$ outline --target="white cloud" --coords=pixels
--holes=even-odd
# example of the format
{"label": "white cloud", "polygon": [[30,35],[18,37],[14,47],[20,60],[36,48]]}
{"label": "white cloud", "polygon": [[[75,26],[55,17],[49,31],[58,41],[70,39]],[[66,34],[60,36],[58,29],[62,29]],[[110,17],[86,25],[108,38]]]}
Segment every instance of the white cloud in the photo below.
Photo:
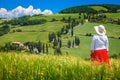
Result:
{"label": "white cloud", "polygon": [[54,13],[50,10],[45,10],[41,13],[47,15],[52,14]]}
{"label": "white cloud", "polygon": [[47,9],[42,12],[40,9],[33,9],[35,8],[31,5],[27,8],[25,8],[21,6],[19,6],[14,9],[10,11],[8,11],[4,8],[0,8],[0,18],[13,18],[22,16],[26,15],[30,15],[31,16],[37,14],[42,14],[46,15],[53,14],[53,12],[52,11]]}

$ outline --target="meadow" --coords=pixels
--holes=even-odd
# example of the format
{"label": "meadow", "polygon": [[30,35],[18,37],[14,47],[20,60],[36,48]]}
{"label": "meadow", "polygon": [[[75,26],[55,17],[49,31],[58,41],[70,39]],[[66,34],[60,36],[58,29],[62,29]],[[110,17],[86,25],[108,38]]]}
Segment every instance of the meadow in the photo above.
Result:
{"label": "meadow", "polygon": [[85,61],[82,59],[77,57],[69,56],[64,56],[46,55],[42,54],[40,55],[28,54],[30,53],[17,54],[13,52],[9,53],[0,53],[0,80],[119,80],[120,78],[119,74],[120,72],[120,59],[110,59],[111,67],[109,68],[105,65],[97,66],[93,63],[89,61]]}

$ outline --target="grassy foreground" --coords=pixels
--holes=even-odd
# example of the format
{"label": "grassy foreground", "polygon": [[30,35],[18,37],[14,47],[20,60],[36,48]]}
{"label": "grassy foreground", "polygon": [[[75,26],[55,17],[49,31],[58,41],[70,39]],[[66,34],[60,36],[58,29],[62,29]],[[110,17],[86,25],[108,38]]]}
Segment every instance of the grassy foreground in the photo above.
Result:
{"label": "grassy foreground", "polygon": [[114,59],[109,60],[111,61],[111,69],[106,68],[104,65],[99,67],[97,65],[97,67],[88,61],[85,61],[79,58],[68,56],[61,56],[43,55],[39,55],[31,54],[23,53],[25,54],[7,53],[0,53],[0,80],[120,80],[120,75],[119,77],[120,69],[120,59],[112,60]]}

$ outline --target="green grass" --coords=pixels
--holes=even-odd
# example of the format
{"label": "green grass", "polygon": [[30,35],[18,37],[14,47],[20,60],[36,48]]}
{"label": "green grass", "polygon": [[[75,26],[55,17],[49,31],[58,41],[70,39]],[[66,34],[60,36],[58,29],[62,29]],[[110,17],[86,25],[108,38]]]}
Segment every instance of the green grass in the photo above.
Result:
{"label": "green grass", "polygon": [[60,30],[64,25],[65,25],[67,24],[59,21],[56,22],[48,22],[44,24],[38,25],[22,26],[20,26],[12,27],[11,32],[14,30],[19,29],[20,29],[24,32],[36,31],[39,32],[39,31],[43,32],[41,31],[46,32],[56,32]]}
{"label": "green grass", "polygon": [[97,66],[89,61],[85,61],[79,58],[74,57],[70,56],[61,56],[43,55],[37,55],[25,53],[24,54],[8,53],[0,53],[0,80],[119,80],[120,78],[119,74],[120,72],[120,59],[115,59],[117,60],[112,59],[110,60],[111,64],[111,68],[109,70],[106,66],[105,68],[105,65]]}
{"label": "green grass", "polygon": [[71,17],[70,16],[74,18],[78,18],[78,14],[55,14],[53,15],[40,16],[36,16],[29,18],[33,20],[36,19],[46,19],[47,21],[51,21],[53,18],[57,20],[61,20],[63,17],[67,19],[69,18],[67,17]]}
{"label": "green grass", "polygon": [[107,18],[113,18],[113,19],[117,18],[117,20],[120,16],[120,12],[118,13],[105,13],[106,16],[107,14]]}
{"label": "green grass", "polygon": [[82,35],[86,35],[86,33],[90,33],[95,34],[96,33],[94,29],[94,26],[100,25],[104,25],[106,29],[107,33],[108,38],[109,37],[113,37],[117,38],[120,37],[120,29],[119,25],[107,23],[106,24],[98,23],[85,23],[84,25],[76,27],[75,30],[75,34]]}
{"label": "green grass", "polygon": [[[67,41],[69,40],[73,41],[73,39],[69,38],[65,40],[64,39],[62,40],[65,45],[66,43],[66,46],[62,48],[62,53],[64,54],[68,53],[68,55],[70,55],[83,58],[83,59],[88,58],[90,58],[89,54],[90,56],[90,47],[91,37],[81,36],[79,36],[80,40],[80,43],[79,47],[73,48],[69,48],[65,47],[67,46]],[[74,37],[73,36],[73,38],[74,38]]]}
{"label": "green grass", "polygon": [[88,6],[91,8],[98,11],[102,10],[106,11],[108,10],[104,7],[100,6]]}
{"label": "green grass", "polygon": [[48,32],[16,32],[14,33],[10,33],[5,35],[1,37],[0,38],[1,41],[0,44],[3,45],[8,42],[14,42],[18,41],[22,42],[35,41],[35,42],[41,40],[39,41],[46,43],[44,42],[48,42]]}

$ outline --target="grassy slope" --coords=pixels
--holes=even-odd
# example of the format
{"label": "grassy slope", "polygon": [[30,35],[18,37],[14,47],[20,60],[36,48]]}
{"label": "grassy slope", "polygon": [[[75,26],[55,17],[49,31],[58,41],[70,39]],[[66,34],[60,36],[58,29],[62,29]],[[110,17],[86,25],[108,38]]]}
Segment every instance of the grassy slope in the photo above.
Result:
{"label": "grassy slope", "polygon": [[[4,45],[6,42],[19,41],[23,42],[32,41],[37,41],[41,40],[43,42],[47,42],[48,40],[48,33],[51,32],[55,32],[59,31],[62,27],[66,25],[67,24],[59,21],[53,22],[49,22],[53,19],[52,18],[58,19],[56,20],[61,20],[63,17],[68,18],[70,16],[76,18],[78,17],[78,14],[54,14],[56,15],[41,16],[36,16],[29,18],[32,19],[46,19],[48,22],[44,24],[38,25],[21,26],[11,26],[11,30],[10,33],[0,37],[0,45]],[[21,32],[17,32],[13,33],[13,30],[17,30],[15,29],[20,29],[23,31]]]}
{"label": "grassy slope", "polygon": [[[85,23],[84,25],[75,27],[74,31],[76,36],[79,36],[81,41],[81,43],[79,47],[77,48],[70,49],[66,48],[63,48],[63,52],[66,53],[67,52],[71,55],[77,56],[81,56],[83,58],[89,58],[90,56],[89,57],[90,51],[90,46],[92,38],[93,37],[82,36],[85,35],[87,34],[85,33],[92,33],[93,36],[95,33],[94,28],[92,28],[96,25],[100,25],[100,23]],[[119,25],[111,24],[103,24],[106,28],[108,37],[109,37],[113,36],[118,38],[120,35],[120,29]],[[120,53],[119,46],[120,48],[120,40],[118,39],[109,38],[109,44],[110,42],[109,51],[109,55],[116,54]]]}
{"label": "grassy slope", "polygon": [[108,10],[104,7],[100,6],[89,6],[89,7],[98,11],[102,10],[106,11]]}
{"label": "grassy slope", "polygon": [[116,19],[120,18],[120,13],[104,13],[106,14],[108,18],[114,18],[112,19],[116,18],[118,18]]}
{"label": "grassy slope", "polygon": [[40,18],[45,19],[47,19],[47,21],[51,21],[51,19],[56,18],[54,19],[61,20],[64,16],[64,18],[68,18],[70,16],[74,18],[77,18],[78,16],[78,14],[56,14],[52,15],[42,16],[35,16],[30,19],[42,19]]}
{"label": "grassy slope", "polygon": [[[62,28],[64,24],[65,25],[67,23],[63,23],[59,21],[55,22],[48,22],[44,24],[38,25],[22,26],[15,27],[11,29],[11,32],[16,29],[20,29],[24,32],[28,32],[32,31],[43,32],[41,31],[48,32],[56,32]],[[61,24],[61,25],[60,26],[60,24]]]}
{"label": "grassy slope", "polygon": [[[11,32],[10,33],[0,37],[0,45],[2,45],[7,42],[12,41],[10,42],[15,41],[25,42],[30,41],[39,41],[39,40],[46,43],[47,41],[48,43],[48,33],[53,31],[56,32],[62,27],[64,27],[62,26],[67,24],[65,23],[63,23],[59,21],[55,22],[48,22],[44,24],[38,25],[22,26],[23,27],[17,26],[11,28]],[[63,46],[62,51],[64,54],[68,52],[70,54],[68,55],[79,56],[83,58],[89,58],[90,49],[90,45],[92,37],[87,37],[82,35],[86,35],[86,33],[90,33],[95,34],[95,32],[93,26],[101,24],[99,23],[85,23],[84,25],[80,26],[80,25],[74,28],[74,31],[75,35],[80,37],[81,43],[79,47],[77,48],[71,48],[69,49],[65,46],[67,46],[67,41],[70,40],[68,39],[73,40],[74,37],[70,37],[69,34],[65,35],[64,34],[62,38]],[[116,38],[120,37],[120,29],[119,25],[111,24],[102,24],[106,27],[107,31],[107,35],[110,37],[116,37]],[[78,14],[55,14],[57,15],[41,16],[35,16],[30,19],[44,18],[48,20],[49,21],[53,18],[58,19],[56,20],[61,20],[63,17],[68,18],[69,16],[77,18],[78,16]],[[110,55],[112,54],[116,54],[120,53],[119,46],[120,48],[120,41],[119,39],[115,39],[109,38],[110,45],[110,49],[109,53]],[[17,29],[19,28],[24,32],[18,32],[12,33],[12,30]],[[49,52],[52,53],[53,53],[53,49],[50,49]],[[113,16],[111,17],[114,17],[114,14],[110,14]],[[115,15],[116,15],[120,14],[118,13],[116,14]],[[107,16],[109,16],[108,14]]]}

